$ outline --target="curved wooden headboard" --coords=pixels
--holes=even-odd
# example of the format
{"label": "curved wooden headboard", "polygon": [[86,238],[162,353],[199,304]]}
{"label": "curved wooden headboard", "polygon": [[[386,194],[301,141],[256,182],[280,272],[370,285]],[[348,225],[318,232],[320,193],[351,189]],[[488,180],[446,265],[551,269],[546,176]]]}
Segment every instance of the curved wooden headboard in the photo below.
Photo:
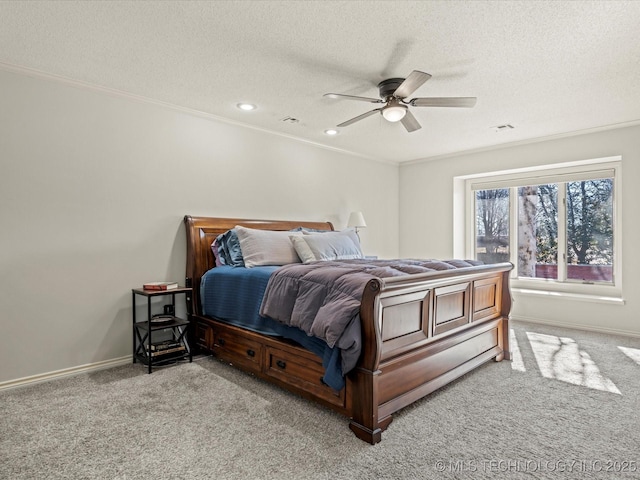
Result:
{"label": "curved wooden headboard", "polygon": [[329,222],[290,221],[241,219],[209,217],[201,217],[185,215],[184,219],[187,239],[187,251],[185,285],[193,288],[192,297],[187,299],[187,305],[190,314],[201,314],[200,285],[202,275],[215,266],[215,260],[211,249],[211,245],[217,236],[238,225],[250,228],[279,231],[285,231],[300,227],[322,230],[334,230],[333,225]]}

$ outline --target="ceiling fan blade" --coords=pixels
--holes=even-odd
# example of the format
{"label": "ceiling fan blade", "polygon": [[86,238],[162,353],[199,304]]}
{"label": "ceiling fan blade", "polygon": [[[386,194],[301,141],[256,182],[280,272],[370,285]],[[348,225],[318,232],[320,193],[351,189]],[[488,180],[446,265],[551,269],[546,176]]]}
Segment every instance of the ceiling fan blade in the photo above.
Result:
{"label": "ceiling fan blade", "polygon": [[378,108],[360,115],[344,122],[336,126],[339,127],[344,127],[352,124],[356,122],[374,114],[382,110],[382,108]]}
{"label": "ceiling fan blade", "polygon": [[407,109],[405,116],[401,120],[401,122],[408,132],[412,132],[421,128],[421,126],[411,112]]}
{"label": "ceiling fan blade", "polygon": [[431,98],[415,98],[409,101],[410,105],[418,107],[464,107],[469,108],[475,106],[477,99],[476,97],[435,97]]}
{"label": "ceiling fan blade", "polygon": [[428,80],[432,77],[430,74],[415,70],[400,84],[400,86],[394,91],[393,95],[399,98],[405,98],[410,95]]}
{"label": "ceiling fan blade", "polygon": [[357,96],[341,94],[333,93],[327,93],[322,96],[334,99],[345,98],[345,99],[361,101],[372,103],[383,103],[383,100],[374,98]]}

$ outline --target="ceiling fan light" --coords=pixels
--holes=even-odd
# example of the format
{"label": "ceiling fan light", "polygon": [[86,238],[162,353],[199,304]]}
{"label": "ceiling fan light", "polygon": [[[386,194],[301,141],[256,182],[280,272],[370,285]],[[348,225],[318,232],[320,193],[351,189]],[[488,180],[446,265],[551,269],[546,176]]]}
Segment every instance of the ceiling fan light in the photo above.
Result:
{"label": "ceiling fan light", "polygon": [[403,119],[406,114],[407,107],[396,105],[392,106],[388,106],[382,109],[382,114],[385,119],[390,122],[397,122]]}

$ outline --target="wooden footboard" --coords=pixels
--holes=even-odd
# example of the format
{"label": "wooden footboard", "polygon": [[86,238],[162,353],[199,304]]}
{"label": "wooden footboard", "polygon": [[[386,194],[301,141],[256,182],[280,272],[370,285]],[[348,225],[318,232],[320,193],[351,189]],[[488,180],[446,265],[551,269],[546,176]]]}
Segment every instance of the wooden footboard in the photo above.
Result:
{"label": "wooden footboard", "polygon": [[509,263],[472,267],[371,281],[366,286],[360,311],[363,335],[363,349],[357,367],[347,375],[346,388],[337,393],[322,383],[322,363],[320,358],[292,342],[247,331],[202,315],[199,296],[200,277],[215,265],[210,245],[216,236],[237,225],[274,230],[286,230],[299,226],[328,230],[334,229],[329,223],[317,222],[269,221],[197,217],[185,216],[187,239],[187,265],[186,284],[194,287],[193,297],[188,302],[194,345],[268,381],[329,407],[351,418],[350,428],[359,438],[373,444],[381,441],[381,434],[391,422],[393,413],[490,360],[510,359],[508,317],[511,306],[509,290],[509,273],[513,266]]}
{"label": "wooden footboard", "polygon": [[508,287],[510,264],[500,264],[413,276],[410,280],[402,277],[383,281],[370,281],[366,289],[361,311],[364,351],[356,371],[352,373],[354,386],[352,419],[350,427],[358,437],[371,443],[380,441],[381,433],[391,422],[392,414],[491,359],[510,358],[508,339],[508,314],[511,303]]}

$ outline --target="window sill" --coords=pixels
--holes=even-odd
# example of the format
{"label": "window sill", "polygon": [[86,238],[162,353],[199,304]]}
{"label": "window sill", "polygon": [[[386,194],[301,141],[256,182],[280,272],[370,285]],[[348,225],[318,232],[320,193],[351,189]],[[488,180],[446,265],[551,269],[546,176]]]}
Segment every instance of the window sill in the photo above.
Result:
{"label": "window sill", "polygon": [[587,302],[616,305],[624,305],[625,301],[622,297],[591,294],[584,294],[568,292],[528,289],[515,287],[517,288],[511,288],[512,293],[523,295],[550,298],[555,298],[561,300],[577,300]]}

